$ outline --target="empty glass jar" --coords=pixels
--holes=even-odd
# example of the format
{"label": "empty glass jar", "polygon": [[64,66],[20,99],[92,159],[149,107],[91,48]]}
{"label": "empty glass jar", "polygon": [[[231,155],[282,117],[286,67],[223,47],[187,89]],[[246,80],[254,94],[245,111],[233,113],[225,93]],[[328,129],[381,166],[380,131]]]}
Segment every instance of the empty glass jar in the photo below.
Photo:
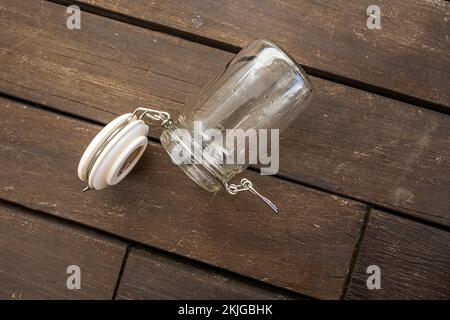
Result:
{"label": "empty glass jar", "polygon": [[[270,166],[261,168],[262,174],[275,174],[279,166],[271,166],[275,160],[278,164],[278,136],[306,107],[311,99],[312,88],[304,72],[280,49],[270,41],[256,40],[243,49],[226,67],[222,73],[202,92],[196,103],[189,107],[173,122],[168,112],[145,108],[138,108],[133,112],[118,117],[100,131],[85,150],[78,166],[78,176],[88,184],[83,191],[94,189],[99,190],[118,183],[130,172],[144,152],[148,142],[147,137],[149,126],[146,120],[159,121],[164,128],[161,137],[162,145],[173,160],[187,175],[199,185],[210,192],[216,192],[223,186],[231,195],[241,191],[249,191],[258,196],[277,213],[277,208],[271,201],[256,191],[250,180],[243,178],[239,185],[229,183],[234,176],[244,170],[250,164],[259,162]],[[269,139],[271,156],[262,160],[261,155],[268,155]]]}
{"label": "empty glass jar", "polygon": [[[245,156],[245,163],[229,163],[223,160],[248,154],[245,145],[227,147],[224,142],[210,137],[209,128],[221,132],[225,140],[232,138],[237,130],[279,129],[280,133],[307,107],[312,95],[312,87],[304,71],[291,60],[281,49],[271,42],[264,40],[257,40],[252,42],[238,53],[215,80],[202,92],[195,104],[186,108],[176,121],[167,124],[161,136],[161,142],[167,152],[185,173],[200,186],[211,192],[217,192],[223,185],[231,194],[238,189],[234,184],[230,191],[228,183],[236,175],[248,167],[250,158]],[[200,128],[196,123],[200,123],[201,144],[197,143],[195,127]],[[195,161],[186,161],[182,163],[174,156],[180,154]]]}

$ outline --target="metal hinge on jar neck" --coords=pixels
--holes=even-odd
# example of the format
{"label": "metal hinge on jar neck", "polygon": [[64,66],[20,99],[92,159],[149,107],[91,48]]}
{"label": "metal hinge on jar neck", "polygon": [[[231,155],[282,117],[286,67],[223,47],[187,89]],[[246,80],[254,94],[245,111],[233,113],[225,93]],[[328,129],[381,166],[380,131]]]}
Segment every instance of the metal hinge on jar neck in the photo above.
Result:
{"label": "metal hinge on jar neck", "polygon": [[145,117],[147,117],[153,120],[157,121],[161,121],[161,126],[166,127],[170,124],[171,120],[170,114],[167,112],[157,110],[153,109],[144,108],[140,107],[135,110],[130,116],[128,121],[132,119],[136,115],[137,119],[141,120]]}
{"label": "metal hinge on jar neck", "polygon": [[270,200],[264,196],[259,193],[253,186],[252,182],[246,178],[243,178],[240,185],[224,183],[224,186],[229,193],[233,195],[234,195],[239,192],[244,191],[249,191],[253,194],[260,198],[262,200],[276,213],[278,213],[278,209],[276,205]]}

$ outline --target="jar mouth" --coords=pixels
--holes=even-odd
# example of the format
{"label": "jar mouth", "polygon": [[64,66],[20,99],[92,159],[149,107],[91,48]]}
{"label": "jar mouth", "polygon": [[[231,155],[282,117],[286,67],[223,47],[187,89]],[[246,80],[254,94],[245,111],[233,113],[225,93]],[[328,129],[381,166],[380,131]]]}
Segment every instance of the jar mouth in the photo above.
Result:
{"label": "jar mouth", "polygon": [[192,180],[204,189],[210,192],[217,192],[223,187],[219,177],[213,174],[214,170],[211,163],[200,160],[188,163],[177,163],[172,156],[177,152],[181,150],[183,154],[192,159],[195,157],[190,147],[188,147],[185,141],[191,141],[192,138],[190,134],[186,135],[188,131],[178,131],[172,124],[161,133],[161,143],[164,149],[168,154],[174,163],[176,163],[181,170]]}

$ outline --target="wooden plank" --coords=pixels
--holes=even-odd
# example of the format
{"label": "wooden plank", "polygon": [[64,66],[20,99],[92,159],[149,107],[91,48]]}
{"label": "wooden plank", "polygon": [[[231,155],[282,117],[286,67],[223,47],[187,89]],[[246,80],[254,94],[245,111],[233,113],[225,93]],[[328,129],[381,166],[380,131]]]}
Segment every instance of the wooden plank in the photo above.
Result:
{"label": "wooden plank", "polygon": [[[69,31],[63,22],[65,11],[58,5],[45,2],[24,1],[6,4],[0,0],[0,11],[4,18],[0,19],[0,91],[105,123],[119,114],[131,111],[137,106],[150,106],[171,112],[174,116],[199,93],[202,86],[218,73],[233,55],[226,52],[86,13],[82,15],[83,25],[81,30]],[[319,79],[313,78],[317,93],[315,102],[282,136],[280,150],[282,175],[294,180],[450,226],[450,199],[447,195],[450,188],[450,122],[447,116],[379,96]],[[27,15],[28,11],[39,12],[39,15]],[[159,138],[158,132],[151,132],[152,137]]]}
{"label": "wooden plank", "polygon": [[[0,299],[111,299],[112,297],[124,256],[126,247],[124,243],[99,235],[81,228],[69,226],[59,222],[31,214],[23,210],[7,205],[0,205]],[[69,290],[66,283],[68,278],[74,272],[66,273],[69,265],[79,265],[81,276],[81,289],[75,289]]]}
{"label": "wooden plank", "polygon": [[[387,90],[397,92],[443,105],[450,111],[450,78],[448,72],[450,68],[450,4],[444,0],[430,1],[413,0],[384,2],[379,0],[370,2],[340,0],[336,1],[298,0],[279,1],[267,0],[228,1],[186,0],[151,1],[141,0],[134,1],[122,0],[82,0],[78,2],[92,4],[98,7],[130,16],[238,47],[242,47],[255,38],[268,38],[280,44],[301,64],[342,77],[356,80]],[[379,5],[381,12],[381,30],[368,30],[366,11],[369,5]]]}
{"label": "wooden plank", "polygon": [[[375,210],[371,216],[361,246],[347,296],[348,299],[450,299],[450,236],[448,232]],[[369,276],[366,271],[369,265],[376,265],[380,267],[381,275],[381,290],[369,290],[365,282]]]}
{"label": "wooden plank", "polygon": [[1,153],[0,166],[9,169],[0,176],[0,197],[33,208],[101,229],[132,240],[224,268],[249,277],[315,297],[324,298],[336,298],[340,296],[352,254],[358,238],[365,207],[361,204],[272,177],[260,176],[254,172],[246,172],[242,175],[248,177],[279,206],[281,214],[275,215],[258,199],[249,194],[229,195],[223,191],[215,196],[198,187],[182,172],[171,161],[160,145],[151,143],[139,165],[127,179],[115,187],[96,192],[82,193],[83,183],[77,179],[76,168],[84,148],[98,131],[99,127],[42,110],[17,104],[7,100],[0,100]]}
{"label": "wooden plank", "polygon": [[180,261],[167,256],[139,249],[132,249],[128,256],[117,294],[117,299],[231,299],[300,299],[298,295],[286,293],[270,288],[258,286],[223,273],[213,272],[204,268],[200,268],[195,264]]}
{"label": "wooden plank", "polygon": [[[0,0],[0,10],[4,19],[0,20],[0,47],[3,53],[0,57],[0,90],[30,100],[105,123],[119,114],[131,111],[138,106],[149,106],[171,112],[175,117],[224,66],[233,55],[222,51],[86,13],[83,14],[82,30],[71,31],[66,28],[61,6],[45,2],[26,1],[4,4]],[[450,199],[447,195],[450,188],[450,119],[444,115],[319,79],[313,78],[317,94],[315,102],[282,136],[280,148],[280,170],[282,175],[294,180],[450,226]],[[39,12],[41,15],[27,15],[28,11]],[[160,135],[153,130],[151,135],[157,139]]]}

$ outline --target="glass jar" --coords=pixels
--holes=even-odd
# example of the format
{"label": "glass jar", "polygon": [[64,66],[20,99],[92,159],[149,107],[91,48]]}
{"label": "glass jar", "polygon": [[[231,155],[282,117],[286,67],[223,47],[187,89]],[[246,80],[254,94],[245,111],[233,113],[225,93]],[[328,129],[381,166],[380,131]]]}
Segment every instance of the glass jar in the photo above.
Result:
{"label": "glass jar", "polygon": [[[229,183],[234,176],[247,168],[249,164],[257,163],[255,149],[259,148],[258,152],[260,163],[268,164],[261,160],[261,149],[267,154],[269,137],[262,135],[270,130],[271,161],[278,160],[278,136],[306,107],[311,100],[312,88],[305,73],[280,49],[274,44],[265,40],[255,40],[247,46],[228,64],[224,70],[202,93],[194,104],[183,111],[176,120],[172,121],[170,114],[166,112],[147,108],[137,108],[134,112],[120,116],[112,121],[98,133],[83,153],[78,168],[78,177],[89,184],[83,190],[100,189],[119,183],[132,169],[147,148],[148,120],[160,122],[164,129],[161,135],[161,143],[174,162],[194,181],[207,191],[216,192],[223,187],[231,194],[243,191],[249,191],[259,197],[277,213],[277,208],[271,201],[257,192],[248,179],[242,179],[239,185]],[[261,168],[261,174],[275,174],[279,166]],[[240,142],[234,142],[241,137]]]}
{"label": "glass jar", "polygon": [[[161,135],[161,144],[174,161],[190,178],[207,191],[216,192],[224,186],[228,188],[228,183],[234,176],[247,168],[249,164],[249,157],[243,157],[247,160],[242,163],[228,163],[224,158],[237,158],[249,153],[245,144],[228,147],[224,141],[235,137],[236,131],[241,131],[264,129],[279,129],[280,134],[307,107],[312,95],[312,86],[303,70],[290,59],[278,46],[267,40],[255,40],[243,49],[231,60],[223,71],[210,85],[206,87],[193,105],[185,108],[176,120],[168,124]],[[210,129],[221,132],[224,140],[211,139]],[[180,162],[179,158],[174,158],[182,152],[184,159],[194,160]],[[200,130],[196,130],[196,122],[201,123]],[[197,139],[198,131],[202,139]],[[237,189],[232,187],[231,193]]]}

